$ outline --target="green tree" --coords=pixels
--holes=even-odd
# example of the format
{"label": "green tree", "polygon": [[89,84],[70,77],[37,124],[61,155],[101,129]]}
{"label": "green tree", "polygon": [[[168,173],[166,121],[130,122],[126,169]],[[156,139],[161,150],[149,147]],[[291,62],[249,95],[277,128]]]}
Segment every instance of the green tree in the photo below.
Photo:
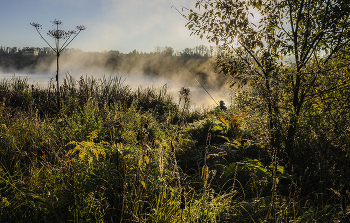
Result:
{"label": "green tree", "polygon": [[195,34],[222,45],[222,50],[217,59],[217,63],[222,73],[230,75],[237,80],[250,83],[255,92],[266,108],[271,147],[276,148],[279,152],[284,144],[286,158],[293,159],[295,138],[299,126],[299,122],[305,111],[305,102],[311,103],[317,103],[317,98],[328,92],[340,90],[349,85],[344,81],[344,72],[334,72],[347,66],[341,59],[350,40],[349,1],[337,0],[244,0],[230,0],[226,1],[210,0],[197,0],[194,10],[188,8],[188,13],[184,14],[188,19],[187,27]]}

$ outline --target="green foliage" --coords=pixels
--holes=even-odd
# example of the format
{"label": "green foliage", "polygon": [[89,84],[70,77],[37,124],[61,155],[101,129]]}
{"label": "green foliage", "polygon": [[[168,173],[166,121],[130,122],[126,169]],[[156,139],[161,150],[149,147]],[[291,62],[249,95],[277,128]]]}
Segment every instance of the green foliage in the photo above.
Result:
{"label": "green foliage", "polygon": [[[292,203],[310,199],[325,202],[321,193],[328,193],[330,199],[338,200],[338,206],[345,212],[333,218],[345,219],[347,206],[344,201],[348,195],[343,186],[348,184],[348,178],[340,177],[348,174],[349,149],[348,136],[349,78],[348,59],[349,27],[349,3],[342,1],[292,1],[284,0],[254,1],[200,1],[196,2],[195,8],[181,14],[188,18],[187,27],[196,35],[221,45],[221,50],[216,59],[217,70],[233,78],[232,88],[237,87],[238,92],[234,103],[235,111],[246,113],[250,120],[245,126],[254,133],[249,140],[258,138],[260,143],[267,145],[266,151],[271,159],[262,158],[249,160],[248,164],[242,166],[248,173],[255,173],[239,180],[242,189],[251,188],[257,191],[257,199],[266,196],[266,184],[256,184],[262,176],[269,177],[271,198],[268,202],[271,206],[261,211],[273,221],[281,221],[288,212],[288,206]],[[220,116],[220,122],[213,125],[212,130],[223,135],[228,135],[230,128],[226,117]],[[310,215],[305,211],[305,219],[293,216],[295,221],[299,221],[324,218],[329,219],[327,213],[311,208]],[[250,158],[248,154],[240,151],[243,143],[231,143],[233,135],[226,137],[227,144],[232,144],[243,159]],[[252,215],[250,220],[255,219],[262,221],[261,216],[254,213],[254,203],[249,202],[241,207]],[[230,163],[226,174],[238,177],[242,169]],[[293,177],[285,175],[281,180],[278,175],[282,170],[279,166],[284,166],[283,172],[293,173]],[[226,156],[210,154],[210,156],[228,160],[229,152]],[[334,191],[335,196],[326,192],[326,187]],[[297,192],[297,188],[303,188],[304,192]],[[287,194],[289,194],[289,200],[284,198]],[[259,17],[259,21],[255,21],[254,17]],[[272,171],[266,167],[273,166]],[[206,146],[205,154],[209,150]]]}
{"label": "green foliage", "polygon": [[[349,4],[342,1],[289,1],[285,0],[279,1],[271,0],[263,2],[254,0],[249,1],[197,1],[196,6],[197,10],[190,10],[186,16],[189,20],[187,26],[193,33],[201,37],[205,36],[211,42],[222,43],[221,51],[216,60],[218,71],[235,78],[232,87],[237,84],[240,88],[248,82],[254,92],[253,108],[260,108],[267,120],[266,127],[269,132],[269,139],[271,147],[276,148],[287,163],[292,159],[298,159],[298,151],[297,147],[299,130],[303,128],[300,124],[302,120],[308,113],[308,106],[318,104],[318,98],[334,92],[340,93],[348,88],[346,69],[348,60],[346,51],[349,40]],[[259,16],[260,20],[256,22],[251,18]],[[292,58],[290,62],[282,59],[285,57]]]}
{"label": "green foliage", "polygon": [[[0,222],[207,222],[273,222],[346,221],[349,217],[349,206],[347,202],[347,189],[349,185],[349,136],[348,89],[323,92],[316,102],[304,102],[307,109],[299,120],[300,129],[296,132],[295,155],[298,159],[286,167],[275,149],[270,146],[266,105],[259,98],[253,89],[238,93],[233,103],[227,110],[207,111],[180,111],[168,96],[165,88],[160,89],[150,88],[133,91],[122,85],[119,79],[104,79],[82,78],[77,82],[68,76],[61,90],[61,108],[58,113],[52,89],[30,89],[22,79],[0,82],[0,196]],[[344,84],[349,76],[344,68],[334,75],[344,75]],[[288,119],[288,112],[280,114],[281,123]],[[334,73],[330,73],[321,80],[332,79]],[[320,88],[326,89],[328,83],[318,83]],[[261,107],[254,107],[258,102]]]}

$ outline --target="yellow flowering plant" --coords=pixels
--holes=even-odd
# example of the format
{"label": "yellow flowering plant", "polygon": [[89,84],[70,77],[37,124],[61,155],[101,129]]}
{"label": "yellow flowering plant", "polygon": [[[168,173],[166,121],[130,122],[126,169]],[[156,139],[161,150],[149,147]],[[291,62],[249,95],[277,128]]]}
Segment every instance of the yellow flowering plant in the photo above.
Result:
{"label": "yellow flowering plant", "polygon": [[105,146],[111,145],[107,142],[95,143],[94,140],[98,138],[98,134],[97,130],[94,130],[94,131],[90,133],[88,137],[88,141],[84,141],[80,142],[72,141],[67,144],[67,146],[70,145],[75,145],[75,147],[68,151],[67,156],[76,154],[78,158],[77,160],[81,162],[86,161],[87,161],[90,166],[93,161],[98,161],[102,158],[101,157],[105,158],[106,156],[106,150]]}

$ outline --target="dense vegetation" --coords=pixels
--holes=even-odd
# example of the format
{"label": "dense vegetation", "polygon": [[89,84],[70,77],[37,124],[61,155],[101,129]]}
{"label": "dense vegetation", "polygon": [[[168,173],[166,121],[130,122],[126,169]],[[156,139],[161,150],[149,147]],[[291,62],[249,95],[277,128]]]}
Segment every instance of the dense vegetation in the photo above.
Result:
{"label": "dense vegetation", "polygon": [[[189,10],[187,26],[196,34],[223,45],[216,59],[216,69],[221,73],[234,78],[233,88],[238,85],[235,97],[228,108],[221,106],[207,110],[188,110],[188,88],[180,89],[180,95],[185,101],[184,107],[176,106],[166,92],[166,87],[159,89],[151,88],[132,90],[117,78],[104,79],[82,78],[75,80],[68,75],[59,90],[52,85],[46,89],[29,86],[26,79],[15,78],[0,82],[0,180],[0,222],[7,222],[272,222],[349,222],[350,177],[350,87],[349,60],[350,25],[349,4],[339,0],[267,0],[231,1],[197,0],[196,7],[204,11]],[[164,52],[149,56],[163,62],[173,57],[167,47]],[[143,56],[135,51],[125,66],[132,69]],[[250,11],[253,7],[261,15],[260,25],[252,23]],[[149,74],[170,75],[162,69],[155,71],[151,65]],[[110,65],[121,66],[116,59]]]}
{"label": "dense vegetation", "polygon": [[[348,197],[349,155],[349,114],[342,110],[334,111],[327,100],[320,100],[319,106],[311,111],[319,114],[303,121],[304,132],[300,132],[298,147],[303,150],[304,158],[294,162],[294,170],[289,170],[276,160],[274,152],[269,146],[269,138],[265,126],[265,119],[258,110],[249,109],[250,91],[238,93],[234,104],[227,109],[214,108],[207,111],[185,111],[172,102],[165,89],[146,88],[133,91],[127,86],[123,86],[118,78],[95,80],[91,78],[75,80],[67,76],[60,91],[61,110],[57,110],[55,87],[44,89],[28,86],[26,79],[2,80],[0,86],[1,103],[0,152],[0,222],[179,222],[257,222],[266,221],[279,222],[306,221],[328,222],[332,220],[343,222],[349,217]],[[332,95],[333,99],[345,96]]]}

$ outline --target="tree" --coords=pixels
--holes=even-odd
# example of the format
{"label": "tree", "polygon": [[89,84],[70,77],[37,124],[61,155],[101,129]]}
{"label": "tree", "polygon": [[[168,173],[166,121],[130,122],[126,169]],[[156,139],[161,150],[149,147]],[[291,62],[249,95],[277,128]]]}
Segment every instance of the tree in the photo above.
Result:
{"label": "tree", "polygon": [[174,52],[173,48],[171,47],[165,46],[162,52],[164,55],[168,56],[172,56]]}
{"label": "tree", "polygon": [[[39,30],[43,26],[37,23],[29,23],[33,26],[34,26],[41,37],[49,46],[56,54],[57,58],[57,70],[56,74],[57,90],[57,97],[58,95],[57,102],[59,106],[59,57],[61,52],[78,36],[81,31],[86,29],[86,27],[82,25],[77,26],[76,30],[66,31],[57,29],[59,25],[63,25],[61,21],[55,19],[54,21],[50,21],[55,25],[56,25],[56,29],[52,30],[49,30],[47,34],[55,39],[55,47],[52,47],[47,41],[41,34]],[[62,44],[62,46],[59,45],[59,42],[61,39],[66,41]]]}
{"label": "tree", "polygon": [[[286,157],[290,162],[294,154],[295,136],[298,130],[298,124],[305,110],[305,102],[316,103],[315,99],[327,92],[339,90],[349,86],[347,82],[342,81],[344,72],[331,78],[326,75],[350,65],[341,60],[346,51],[346,47],[349,43],[350,37],[349,1],[335,0],[230,0],[226,1],[214,0],[196,0],[196,10],[188,9],[188,14],[183,14],[188,20],[187,26],[192,32],[201,38],[205,37],[210,41],[222,45],[222,53],[218,55],[217,62],[220,72],[230,75],[234,78],[250,84],[266,108],[271,146],[280,152],[283,144]],[[290,58],[288,62],[285,58]],[[330,81],[325,84],[325,80]]]}

